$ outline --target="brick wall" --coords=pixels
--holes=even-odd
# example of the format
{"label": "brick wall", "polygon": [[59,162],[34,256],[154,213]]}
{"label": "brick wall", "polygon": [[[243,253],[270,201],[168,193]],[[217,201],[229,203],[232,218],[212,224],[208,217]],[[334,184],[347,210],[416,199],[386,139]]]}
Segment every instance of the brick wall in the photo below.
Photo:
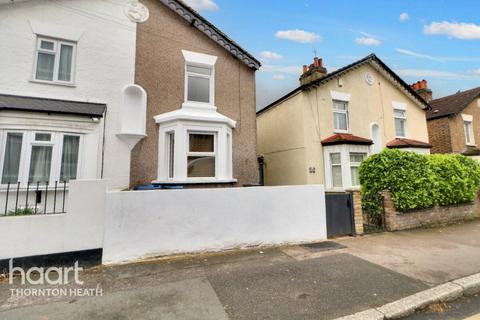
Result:
{"label": "brick wall", "polygon": [[431,153],[452,153],[452,146],[450,130],[450,117],[444,117],[442,118],[434,119],[427,122],[428,133],[429,137],[429,141],[432,146]]}
{"label": "brick wall", "polygon": [[467,220],[480,217],[480,204],[477,197],[474,202],[470,203],[447,206],[430,208],[428,209],[416,210],[405,212],[397,212],[389,191],[384,191],[383,194],[384,198],[385,218],[386,229],[389,231],[393,231],[411,229],[422,227],[453,223],[459,221]]}

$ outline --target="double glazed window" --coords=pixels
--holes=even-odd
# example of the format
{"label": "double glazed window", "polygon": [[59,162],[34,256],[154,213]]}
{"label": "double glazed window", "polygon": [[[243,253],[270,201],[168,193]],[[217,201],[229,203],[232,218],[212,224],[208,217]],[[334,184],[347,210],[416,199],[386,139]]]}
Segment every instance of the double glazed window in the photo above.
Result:
{"label": "double glazed window", "polygon": [[215,177],[215,135],[208,133],[189,133],[189,147],[187,161],[187,177],[191,178],[208,177]]}
{"label": "double glazed window", "polygon": [[473,145],[474,144],[473,131],[472,121],[470,121],[464,120],[464,129],[466,141],[466,144],[471,145]]}
{"label": "double glazed window", "polygon": [[349,155],[350,159],[350,166],[351,178],[352,186],[358,186],[360,185],[359,172],[359,168],[360,164],[366,157],[366,153],[355,153],[351,152]]}
{"label": "double glazed window", "polygon": [[80,136],[75,134],[22,131],[6,131],[3,143],[1,184],[31,183],[50,184],[56,181],[62,182],[77,178],[80,148]]}
{"label": "double glazed window", "polygon": [[334,127],[334,131],[339,132],[347,132],[348,130],[348,102],[346,101],[333,100],[333,109]]}
{"label": "double glazed window", "polygon": [[190,102],[197,102],[202,103],[213,104],[213,69],[210,67],[205,67],[186,64],[186,100]]}
{"label": "double glazed window", "polygon": [[342,177],[342,168],[341,157],[341,153],[331,153],[330,156],[331,170],[332,182],[332,186],[335,188],[340,188],[343,186]]}
{"label": "double glazed window", "polygon": [[406,122],[407,120],[406,115],[406,111],[404,110],[398,109],[394,109],[394,113],[395,131],[395,135],[398,137],[406,137]]}
{"label": "double glazed window", "polygon": [[45,38],[38,38],[37,45],[35,64],[34,79],[37,80],[49,82],[70,84],[73,83],[73,75],[75,52],[75,43],[67,42]]}

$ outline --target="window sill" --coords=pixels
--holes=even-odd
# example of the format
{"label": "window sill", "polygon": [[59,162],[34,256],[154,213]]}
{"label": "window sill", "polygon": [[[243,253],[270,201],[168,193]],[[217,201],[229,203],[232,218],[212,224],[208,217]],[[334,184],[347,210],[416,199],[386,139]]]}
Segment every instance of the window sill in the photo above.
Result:
{"label": "window sill", "polygon": [[224,183],[222,184],[236,183],[238,179],[189,179],[187,180],[154,180],[153,179],[152,184],[209,184]]}
{"label": "window sill", "polygon": [[76,88],[76,84],[74,83],[69,83],[50,81],[41,80],[33,79],[28,80],[33,83],[45,84],[50,85],[60,86]]}
{"label": "window sill", "polygon": [[337,133],[343,133],[348,134],[349,132],[349,130],[335,130],[332,132]]}
{"label": "window sill", "polygon": [[182,108],[191,108],[203,110],[212,110],[216,111],[217,109],[218,108],[214,105],[209,103],[205,103],[190,101],[186,101],[182,104]]}
{"label": "window sill", "polygon": [[473,143],[467,143],[466,146],[471,147],[477,147],[477,144]]}

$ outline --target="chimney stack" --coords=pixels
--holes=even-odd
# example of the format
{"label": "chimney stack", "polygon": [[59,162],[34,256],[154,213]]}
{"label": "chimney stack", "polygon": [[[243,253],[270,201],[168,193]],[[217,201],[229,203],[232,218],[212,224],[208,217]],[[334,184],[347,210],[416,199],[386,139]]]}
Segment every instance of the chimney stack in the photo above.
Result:
{"label": "chimney stack", "polygon": [[432,99],[432,91],[428,86],[428,82],[425,80],[420,80],[422,81],[418,81],[410,86],[413,90],[423,98],[427,103],[431,101]]}
{"label": "chimney stack", "polygon": [[325,76],[327,74],[327,70],[323,65],[323,59],[316,57],[314,57],[313,64],[309,65],[310,66],[304,65],[303,68],[303,73],[300,77],[300,81],[301,85],[305,85]]}

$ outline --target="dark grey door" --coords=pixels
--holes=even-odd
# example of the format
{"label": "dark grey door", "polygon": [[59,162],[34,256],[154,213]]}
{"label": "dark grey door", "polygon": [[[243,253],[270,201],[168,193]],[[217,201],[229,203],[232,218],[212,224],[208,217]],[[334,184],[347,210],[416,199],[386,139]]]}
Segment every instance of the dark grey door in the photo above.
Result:
{"label": "dark grey door", "polygon": [[327,231],[327,236],[332,237],[346,235],[354,235],[354,221],[352,203],[352,197],[350,193],[327,193],[325,197],[326,197],[326,209]]}

